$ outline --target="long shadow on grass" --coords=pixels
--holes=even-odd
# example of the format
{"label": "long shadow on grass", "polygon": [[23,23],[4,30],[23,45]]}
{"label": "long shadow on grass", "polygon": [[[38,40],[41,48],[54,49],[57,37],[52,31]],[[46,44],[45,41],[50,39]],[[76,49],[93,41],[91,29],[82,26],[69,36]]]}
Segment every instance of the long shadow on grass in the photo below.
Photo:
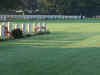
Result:
{"label": "long shadow on grass", "polygon": [[3,47],[8,46],[8,47],[12,45],[13,46],[19,45],[20,46],[25,46],[40,47],[49,47],[47,48],[51,47],[50,48],[54,47],[58,48],[66,45],[66,46],[71,44],[83,41],[91,37],[92,37],[96,36],[100,34],[99,32],[51,32],[51,34],[43,35],[34,36],[26,38],[21,39],[5,41],[3,42],[4,41],[1,42],[0,40],[0,46]]}
{"label": "long shadow on grass", "polygon": [[100,32],[51,32],[51,34],[47,35],[41,35],[33,37],[30,37],[29,40],[33,40],[31,39],[36,40],[44,40],[42,41],[47,40],[52,40],[57,41],[55,40],[64,41],[80,41],[88,38],[89,37],[95,36],[100,34]]}
{"label": "long shadow on grass", "polygon": [[21,45],[26,46],[41,47],[45,47],[49,48],[50,46],[50,48],[54,47],[58,48],[63,46],[66,45],[66,46],[74,43],[80,42],[92,37],[96,36],[100,34],[99,32],[52,32],[51,34],[47,35],[43,35],[35,36],[23,39],[19,40],[16,41],[17,46],[18,45],[19,45],[23,46]]}

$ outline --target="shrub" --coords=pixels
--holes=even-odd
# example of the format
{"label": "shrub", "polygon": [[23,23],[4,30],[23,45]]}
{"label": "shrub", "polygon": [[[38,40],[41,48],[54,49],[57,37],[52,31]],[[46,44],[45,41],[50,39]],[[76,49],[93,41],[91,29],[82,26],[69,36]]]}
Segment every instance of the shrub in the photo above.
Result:
{"label": "shrub", "polygon": [[15,29],[13,30],[12,31],[12,36],[15,38],[22,38],[23,37],[23,33],[22,32],[20,29]]}

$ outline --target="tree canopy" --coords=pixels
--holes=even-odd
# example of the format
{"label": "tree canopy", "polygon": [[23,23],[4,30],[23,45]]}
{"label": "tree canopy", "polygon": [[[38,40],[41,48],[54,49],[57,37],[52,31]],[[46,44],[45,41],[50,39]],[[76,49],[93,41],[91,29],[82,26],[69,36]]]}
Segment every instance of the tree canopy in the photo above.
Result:
{"label": "tree canopy", "polygon": [[[29,9],[33,7],[34,9],[38,9],[36,8],[40,9],[41,14],[70,14],[68,15],[72,14],[76,14],[80,15],[78,14],[82,15],[80,14],[85,15],[91,15],[89,16],[96,14],[100,14],[100,0],[2,0],[0,2],[0,9],[16,9],[22,7],[23,9],[27,9],[25,8]],[[24,2],[26,1],[26,3]]]}

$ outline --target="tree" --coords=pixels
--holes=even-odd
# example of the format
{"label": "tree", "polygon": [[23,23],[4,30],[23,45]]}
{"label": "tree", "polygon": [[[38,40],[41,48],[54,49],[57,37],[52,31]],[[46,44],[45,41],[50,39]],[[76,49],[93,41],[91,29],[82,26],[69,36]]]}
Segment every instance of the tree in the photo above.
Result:
{"label": "tree", "polygon": [[20,0],[3,0],[1,1],[0,2],[0,9],[4,8],[7,9],[15,9],[21,6],[21,4]]}
{"label": "tree", "polygon": [[90,16],[98,14],[99,16],[100,12],[100,0],[1,0],[0,5],[0,9],[8,9],[6,10],[10,9],[14,9],[18,8],[17,9],[21,8],[26,9],[33,9],[31,10],[39,9],[41,14],[55,14],[70,15],[81,15],[79,14],[83,15]]}

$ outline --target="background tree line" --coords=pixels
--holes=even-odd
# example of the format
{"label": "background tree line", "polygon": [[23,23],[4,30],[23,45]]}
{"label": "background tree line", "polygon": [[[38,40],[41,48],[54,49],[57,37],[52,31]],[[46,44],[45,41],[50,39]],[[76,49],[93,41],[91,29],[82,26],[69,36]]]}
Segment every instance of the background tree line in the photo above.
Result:
{"label": "background tree line", "polygon": [[100,15],[100,0],[1,0],[0,3],[0,9],[7,9],[5,10],[12,9],[30,9],[34,11],[37,9],[41,10],[39,11],[40,13],[38,14],[55,14],[60,15],[58,14],[67,15],[84,15],[89,16],[96,15]]}

